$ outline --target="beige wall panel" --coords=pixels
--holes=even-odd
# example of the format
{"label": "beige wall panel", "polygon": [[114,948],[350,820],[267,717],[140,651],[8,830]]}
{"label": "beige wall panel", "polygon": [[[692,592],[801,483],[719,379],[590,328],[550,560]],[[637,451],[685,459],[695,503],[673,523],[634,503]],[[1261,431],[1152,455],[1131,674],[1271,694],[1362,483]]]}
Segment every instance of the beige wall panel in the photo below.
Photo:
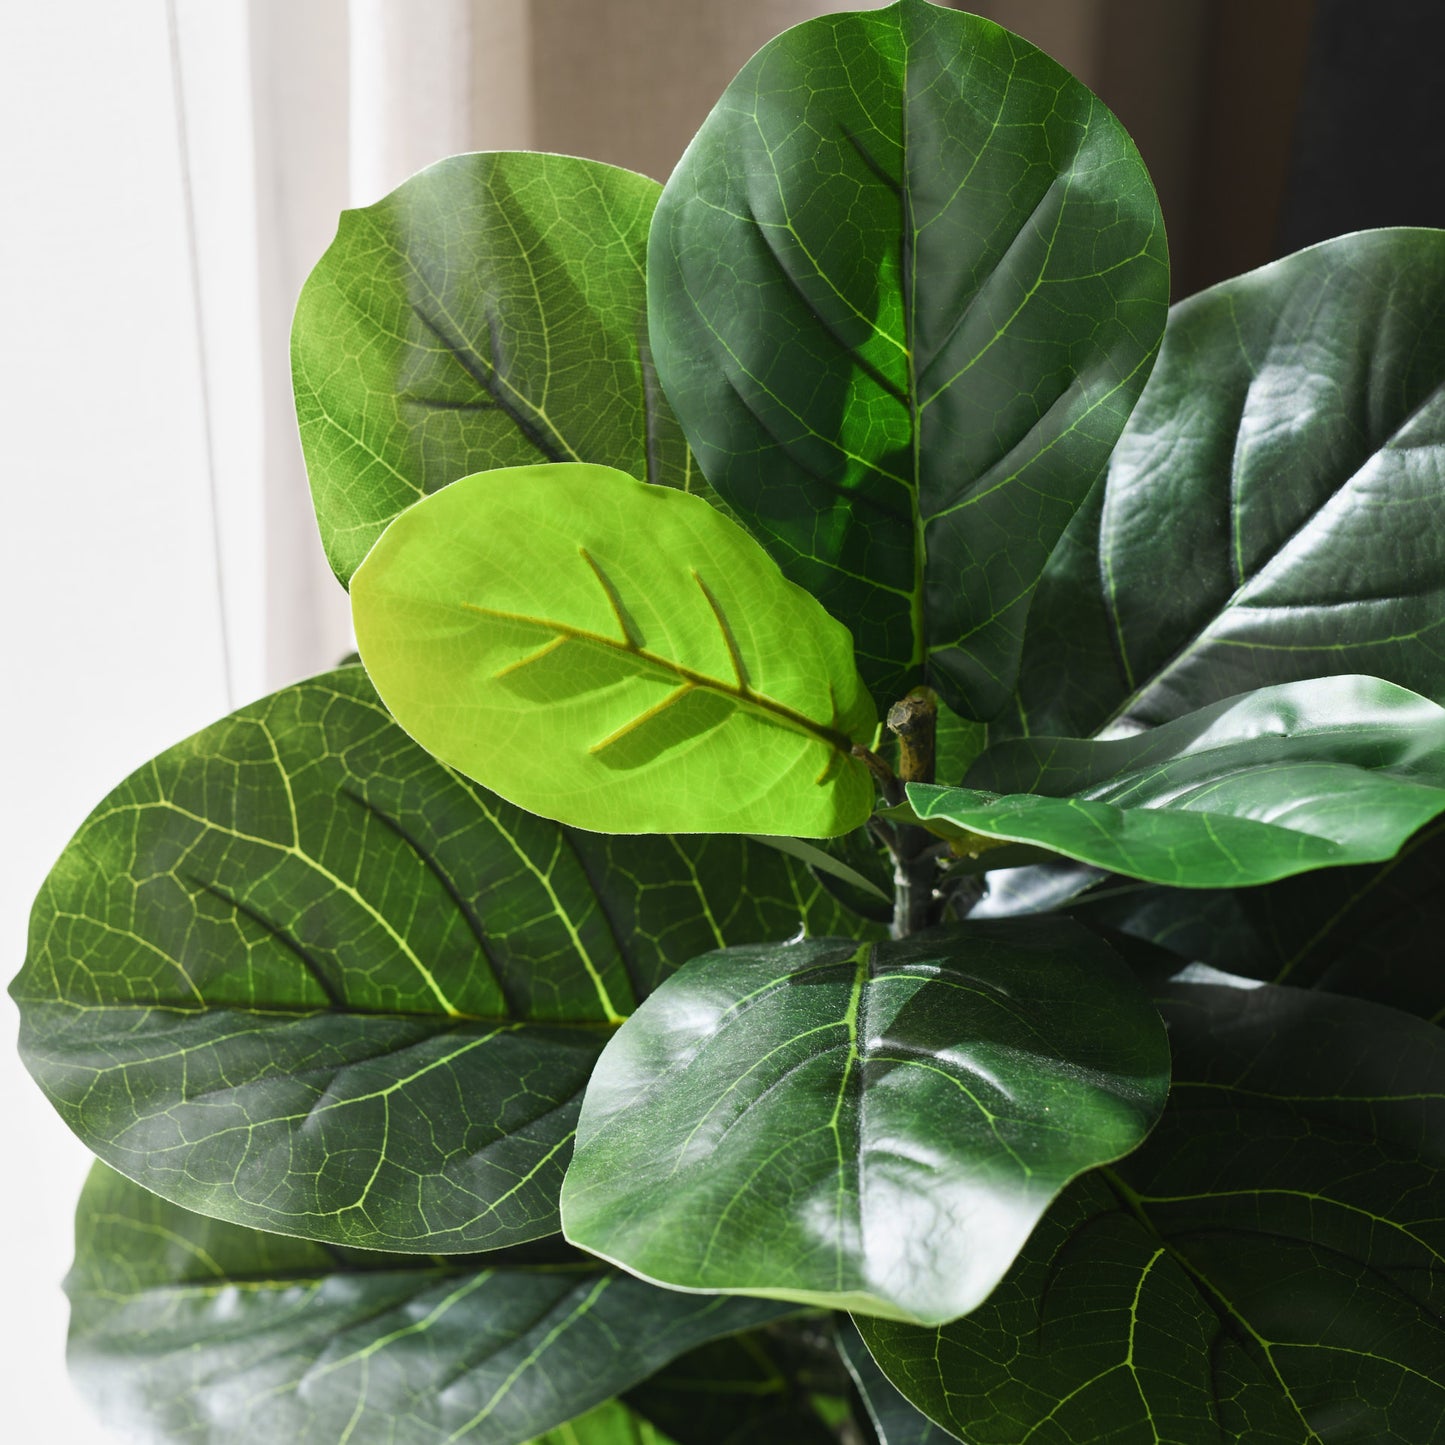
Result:
{"label": "beige wall panel", "polygon": [[[734,0],[724,5],[705,0],[666,4],[647,0],[532,0],[533,85],[536,109],[536,144],[542,149],[586,156],[635,169],[664,181],[724,87],[757,49],[782,30],[813,17],[851,7],[824,0]],[[880,8],[864,3],[852,8]]]}

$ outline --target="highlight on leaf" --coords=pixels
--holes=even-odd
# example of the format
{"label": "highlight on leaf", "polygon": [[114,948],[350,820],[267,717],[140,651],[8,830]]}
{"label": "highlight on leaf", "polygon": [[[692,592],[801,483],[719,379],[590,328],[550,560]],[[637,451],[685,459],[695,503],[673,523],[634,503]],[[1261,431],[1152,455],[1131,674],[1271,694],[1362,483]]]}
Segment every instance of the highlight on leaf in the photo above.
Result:
{"label": "highlight on leaf", "polygon": [[1429,699],[1378,678],[1342,676],[1264,688],[1219,702],[1136,736],[1110,739],[1015,738],[993,745],[976,760],[959,789],[909,783],[908,803],[925,826],[950,837],[964,831],[985,847],[1006,841],[1040,846],[1081,862],[1143,880],[1191,888],[1246,887],[1320,868],[1387,860],[1418,830],[1445,810],[1445,710]]}
{"label": "highlight on leaf", "polygon": [[581,827],[614,832],[736,832],[807,837],[833,836],[862,825],[873,806],[872,777],[852,749],[871,740],[877,715],[855,667],[849,632],[793,583],[743,529],[696,496],[646,485],[608,467],[563,464],[513,468],[466,477],[407,511],[390,526],[352,579],[352,602],[361,656],[384,701],[404,728],[434,755],[525,809]]}

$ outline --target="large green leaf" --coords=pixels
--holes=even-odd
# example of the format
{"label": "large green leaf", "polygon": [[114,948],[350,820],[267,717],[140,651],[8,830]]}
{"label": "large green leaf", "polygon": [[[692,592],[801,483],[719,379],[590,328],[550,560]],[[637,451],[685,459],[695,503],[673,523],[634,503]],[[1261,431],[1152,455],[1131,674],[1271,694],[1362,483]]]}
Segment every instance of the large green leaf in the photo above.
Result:
{"label": "large green leaf", "polygon": [[448,1252],[497,1247],[557,1230],[556,1199],[584,1083],[613,1026],[677,964],[702,948],[849,925],[799,865],[744,839],[614,839],[573,832],[521,813],[437,764],[390,720],[357,667],[278,692],[159,756],[112,793],[81,828],[44,885],[33,912],[28,963],[15,982],[26,1062],[72,1129],[114,1167],[185,1206],[256,1227],[370,1247]]}
{"label": "large green leaf", "polygon": [[855,667],[849,633],[791,581],[744,530],[697,497],[645,485],[607,468],[572,464],[479,473],[416,505],[393,523],[352,579],[352,603],[361,655],[382,697],[403,727],[434,754],[530,812],[607,832],[731,832],[831,836],[861,826],[872,810],[871,773],[850,749],[871,740],[877,717]]}
{"label": "large green leaf", "polygon": [[786,571],[853,629],[867,683],[883,703],[928,679],[964,714],[988,718],[1009,698],[1029,600],[1048,555],[1103,466],[1146,377],[1165,322],[1168,282],[1163,223],[1147,172],[1126,132],[1096,98],[1049,57],[987,20],[913,0],[882,9],[812,19],[767,44],[728,88],[673,174],[658,205],[648,252],[649,311],[658,371],[701,465],[720,494],[760,535]]}
{"label": "large green leaf", "polygon": [[343,213],[337,236],[300,292],[292,337],[292,367],[301,437],[326,554],[341,581],[348,580],[390,520],[419,498],[480,470],[547,461],[587,461],[616,467],[648,481],[708,492],[654,377],[646,336],[644,257],[647,232],[660,188],[654,180],[589,160],[528,152],[452,156],[419,173],[375,205]]}
{"label": "large green leaf", "polygon": [[[66,1285],[72,1302],[71,1371],[110,1427],[174,1445],[338,1445],[438,1445],[461,1438],[494,1445],[515,1445],[574,1419],[705,1341],[758,1325],[780,1310],[766,1302],[665,1292],[556,1244],[521,1253],[450,1258],[385,1255],[330,1247],[195,1216],[98,1165],[83,1192],[77,1219],[77,1258]],[[556,1445],[654,1445],[650,1427],[607,1411],[585,1423],[599,1433],[561,1432]]]}
{"label": "large green leaf", "polygon": [[1036,844],[1097,867],[1143,879],[1187,887],[1228,888],[1263,883],[1312,869],[1388,859],[1421,827],[1445,810],[1445,708],[1377,678],[1335,677],[1267,688],[1210,706],[1140,735],[1104,741],[1022,737],[994,745],[975,762],[962,789],[909,783],[908,798],[917,815],[995,838]]}
{"label": "large green leaf", "polygon": [[1445,1037],[1422,1021],[1370,1004],[1293,988],[1176,985],[1164,1005],[1176,1067],[1169,1108],[1145,1148],[1120,1164],[1079,1180],[1047,1215],[1007,1279],[979,1311],[936,1332],[860,1319],[863,1335],[898,1389],[970,1445],[1073,1445],[1097,1439],[1115,1445],[1210,1445],[1237,1440],[1259,1445],[1359,1445],[1436,1440],[1445,1408]]}
{"label": "large green leaf", "polygon": [[1049,568],[1030,615],[1014,730],[1070,735],[1156,724],[1244,690],[1333,672],[1377,675],[1437,699],[1445,696],[1445,529],[1439,525],[1440,482],[1445,462],[1445,232],[1401,229],[1358,233],[1325,243],[1208,290],[1174,307],[1158,363],[1110,464],[1106,484],[1076,521]]}
{"label": "large green leaf", "polygon": [[1439,940],[1445,936],[1445,823],[1435,822],[1413,838],[1386,864],[1302,875],[1267,887],[1244,890],[1185,891],[1157,886],[1106,884],[1076,901],[1069,911],[1081,921],[1161,946],[1179,957],[1265,981],[1318,988],[1370,999],[1445,1024],[1445,973]]}
{"label": "large green leaf", "polygon": [[996,1283],[1055,1193],[1080,1171],[1127,1153],[1144,1137],[1163,1105],[1170,1070],[1164,1032],[1148,999],[1110,950],[1068,920],[1044,919],[956,926],[877,945],[817,938],[784,946],[734,948],[696,959],[668,980],[614,1036],[588,1087],[562,1199],[564,1228],[571,1241],[650,1279],[683,1288],[740,1292],[937,1323],[976,1307]]}

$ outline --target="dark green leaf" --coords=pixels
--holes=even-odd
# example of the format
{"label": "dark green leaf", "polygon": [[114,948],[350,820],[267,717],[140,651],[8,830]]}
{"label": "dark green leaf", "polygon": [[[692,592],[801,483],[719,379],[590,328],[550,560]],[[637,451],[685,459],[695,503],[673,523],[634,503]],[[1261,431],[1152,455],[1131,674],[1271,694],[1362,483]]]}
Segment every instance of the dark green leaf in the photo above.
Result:
{"label": "dark green leaf", "polygon": [[1070,912],[1091,926],[1102,926],[1162,947],[1185,960],[1198,961],[1248,977],[1368,998],[1439,1022],[1445,1022],[1445,972],[1439,942],[1445,935],[1445,824],[1437,822],[1417,835],[1387,864],[1304,875],[1262,888],[1239,891],[1187,891],[1144,885],[1108,885],[1076,902]]}
{"label": "dark green leaf", "polygon": [[874,780],[852,746],[872,740],[877,716],[856,669],[848,631],[791,581],[744,529],[698,498],[643,484],[609,469],[575,464],[497,471],[466,478],[410,509],[392,524],[352,579],[353,612],[361,654],[382,698],[403,727],[434,754],[530,812],[585,828],[611,832],[730,832],[830,836],[861,826],[873,808]]}
{"label": "dark green leaf", "polygon": [[936,752],[935,769],[936,781],[947,784],[961,781],[972,763],[985,748],[987,740],[987,727],[961,717],[945,704],[940,703],[936,723]]}
{"label": "dark green leaf", "polygon": [[839,1316],[838,1345],[864,1399],[880,1445],[947,1445],[954,1438],[915,1408],[891,1383],[872,1357],[853,1322],[845,1316]]}
{"label": "dark green leaf", "polygon": [[811,1347],[796,1324],[785,1322],[713,1342],[679,1358],[626,1396],[626,1402],[680,1445],[838,1445],[838,1438],[818,1412],[814,1397],[827,1396],[843,1404],[848,1383],[835,1354],[821,1338]]}
{"label": "dark green leaf", "polygon": [[477,471],[538,462],[579,460],[613,466],[649,481],[708,492],[656,382],[646,341],[644,258],[646,236],[660,187],[648,178],[592,161],[547,154],[491,153],[453,156],[422,171],[375,205],[343,213],[336,238],[301,290],[291,342],[298,421],[323,541],[335,573],[346,582],[389,521],[417,499]]}
{"label": "dark green leaf", "polygon": [[1021,737],[994,745],[977,760],[961,789],[909,783],[907,799],[919,817],[995,838],[1034,844],[1115,873],[1185,887],[1222,888],[1260,884],[1315,868],[1384,860],[1445,808],[1445,710],[1425,698],[1374,678],[1335,677],[1267,688],[1210,706],[1142,734],[1108,741]]}
{"label": "dark green leaf", "polygon": [[[77,1217],[77,1260],[66,1286],[72,1302],[70,1364],[79,1384],[111,1427],[179,1445],[334,1445],[338,1442],[437,1445],[459,1438],[515,1445],[585,1413],[705,1341],[760,1324],[780,1309],[765,1302],[664,1292],[555,1243],[523,1253],[450,1258],[365,1254],[252,1230],[189,1213],[98,1165],[85,1188]],[[649,1445],[657,1438],[644,1423],[602,1414],[578,1445]]]}
{"label": "dark green leaf", "polygon": [[1148,999],[1108,948],[1065,919],[955,926],[876,946],[821,938],[779,947],[734,948],[696,959],[663,985],[613,1038],[589,1085],[562,1199],[564,1227],[572,1242],[654,1280],[682,1288],[734,1291],[938,1323],[975,1307],[996,1283],[1055,1193],[1076,1173],[1134,1149],[1161,1109],[1168,1084],[1168,1048]]}
{"label": "dark green leaf", "polygon": [[811,19],[766,45],[726,91],[665,188],[648,245],[650,319],[659,373],[705,473],[789,573],[853,630],[867,684],[886,703],[926,678],[962,713],[987,718],[1009,698],[1029,599],[1049,553],[1104,464],[1146,376],[1164,324],[1168,281],[1162,220],[1147,172],[1123,129],[1097,99],[1047,56],[987,20],[912,0],[883,9]]}
{"label": "dark green leaf", "polygon": [[509,1244],[557,1229],[556,1199],[584,1083],[613,1026],[677,964],[704,947],[850,926],[801,865],[741,839],[606,838],[567,830],[515,810],[437,764],[391,722],[359,668],[347,668],[258,702],[165,753],[111,793],[77,834],[42,889],[32,919],[29,961],[14,985],[27,1063],[71,1127],[111,1165],[178,1203],[239,1223],[367,1247],[448,1252]]}
{"label": "dark green leaf", "polygon": [[1018,732],[1072,735],[1157,724],[1242,691],[1334,672],[1377,675],[1431,697],[1445,696],[1445,531],[1439,524],[1439,488],[1445,463],[1445,232],[1401,229],[1358,233],[1325,243],[1204,292],[1174,307],[1158,363],[1110,464],[1106,485],[1071,528],[1034,601],[1019,688]]}
{"label": "dark green leaf", "polygon": [[1072,1445],[1095,1440],[1117,1445],[1210,1445],[1237,1440],[1259,1445],[1366,1445],[1433,1440],[1445,1413],[1445,1224],[1441,1207],[1445,1144],[1445,1037],[1419,1020],[1377,1006],[1296,989],[1198,984],[1173,986],[1164,1005],[1176,1066],[1170,1106],[1142,1151],[1076,1183],[1046,1216],[1010,1274],[981,1310],[936,1332],[861,1319],[862,1334],[892,1380],[919,1407],[972,1445]]}

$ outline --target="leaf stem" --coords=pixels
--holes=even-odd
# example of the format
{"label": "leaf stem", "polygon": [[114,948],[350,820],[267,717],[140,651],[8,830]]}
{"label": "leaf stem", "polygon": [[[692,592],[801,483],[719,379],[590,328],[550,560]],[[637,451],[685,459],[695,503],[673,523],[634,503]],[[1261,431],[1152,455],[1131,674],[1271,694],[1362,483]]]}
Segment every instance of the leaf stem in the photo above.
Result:
{"label": "leaf stem", "polygon": [[[892,938],[902,938],[930,926],[937,920],[940,904],[935,887],[937,871],[936,839],[926,829],[906,824],[896,827],[890,849],[894,863],[894,914],[890,931]],[[936,746],[937,696],[929,687],[917,687],[888,711],[887,726],[899,738],[899,767],[897,786],[901,802],[906,782],[933,782]]]}

